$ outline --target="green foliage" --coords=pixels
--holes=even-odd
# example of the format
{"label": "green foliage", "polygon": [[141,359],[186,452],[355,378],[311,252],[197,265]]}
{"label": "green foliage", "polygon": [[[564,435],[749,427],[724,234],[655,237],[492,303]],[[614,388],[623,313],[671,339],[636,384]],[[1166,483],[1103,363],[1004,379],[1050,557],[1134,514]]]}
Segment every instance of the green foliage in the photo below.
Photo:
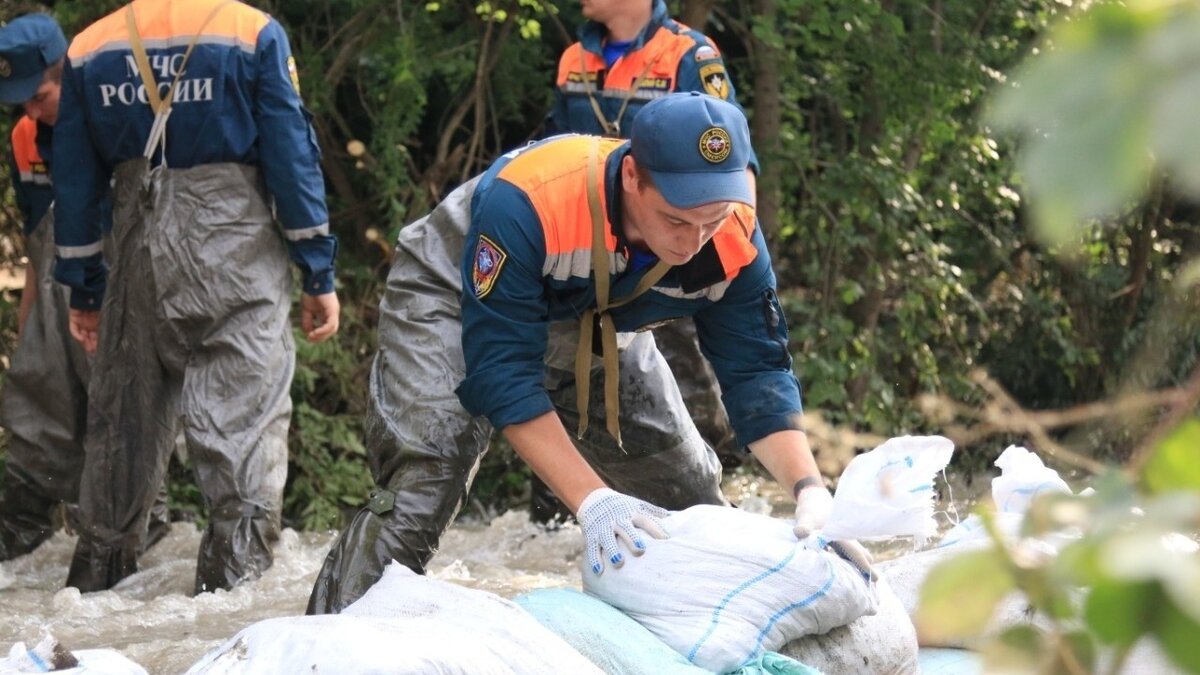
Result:
{"label": "green foliage", "polygon": [[172,460],[168,468],[167,483],[167,502],[171,520],[194,523],[199,529],[207,526],[207,514],[203,506],[203,498],[195,478],[194,472],[190,464]]}
{"label": "green foliage", "polygon": [[1200,447],[1200,418],[1194,418],[1183,423],[1164,442],[1144,469],[1142,477],[1145,486],[1151,493],[1162,493],[1177,490],[1188,490],[1200,492],[1200,464],[1197,451]]}
{"label": "green foliage", "polygon": [[335,528],[342,525],[342,510],[355,509],[365,503],[373,483],[364,461],[366,452],[361,442],[361,425],[358,419],[343,415],[326,415],[303,403],[298,403],[293,413],[293,433],[290,445],[292,458],[289,467],[289,483],[285,499],[285,509],[288,519],[304,529],[319,530]]}
{"label": "green foliage", "polygon": [[329,529],[341,526],[343,512],[352,511],[364,504],[374,483],[366,464],[366,450],[362,441],[362,424],[366,401],[366,386],[374,342],[369,325],[373,325],[374,308],[362,300],[375,295],[376,285],[369,275],[360,273],[357,278],[347,274],[341,274],[339,293],[344,304],[339,338],[315,345],[308,342],[296,331],[297,362],[292,391],[294,406],[289,436],[290,461],[284,503],[284,520],[304,529]]}
{"label": "green foliage", "polygon": [[1157,585],[1152,583],[1132,583],[1108,582],[1095,586],[1088,594],[1084,610],[1084,619],[1100,640],[1106,643],[1128,648],[1151,629],[1162,599],[1159,595]]}
{"label": "green foliage", "polygon": [[480,517],[489,518],[513,508],[520,506],[528,507],[530,496],[530,481],[532,473],[528,466],[519,458],[499,433],[494,435],[490,450],[482,459],[471,490],[470,512]]}
{"label": "green foliage", "polygon": [[[1194,34],[1200,23],[1200,4],[1191,1],[1099,3],[1054,25],[1036,53],[1018,71],[1015,85],[999,92],[989,113],[989,121],[1020,138],[1020,175],[1040,237],[1069,256],[1061,271],[1087,281],[1065,300],[1072,309],[1154,286],[1162,293],[1157,303],[1130,301],[1118,312],[1073,311],[1074,316],[1091,320],[1082,326],[1101,364],[1111,354],[1115,362],[1104,382],[1108,389],[1136,390],[1180,382],[1184,373],[1196,370],[1195,267],[1198,257],[1193,235],[1176,233],[1196,229],[1189,208],[1177,224],[1163,207],[1171,194],[1200,195],[1200,157],[1197,153],[1194,106],[1200,71]],[[1142,634],[1153,636],[1177,664],[1197,673],[1196,660],[1176,636],[1199,633],[1195,608],[1200,600],[1200,563],[1188,535],[1200,531],[1200,479],[1195,460],[1200,441],[1200,420],[1185,420],[1155,448],[1139,472],[1141,495],[1110,480],[1074,523],[1085,535],[1059,557],[1059,579],[1089,590],[1083,615],[1092,634],[1116,647],[1119,658]],[[1054,524],[1054,513],[1044,510],[1030,519]],[[1130,503],[1140,504],[1145,516],[1130,517]]]}
{"label": "green foliage", "polygon": [[974,120],[983,96],[1047,20],[1054,3],[946,4],[931,14],[923,3],[779,3],[781,25],[754,25],[755,36],[783,49],[783,123],[777,143],[760,150],[767,171],[777,167],[782,178],[780,223],[772,223],[782,286],[791,292],[790,314],[800,379],[806,385],[806,404],[835,420],[889,433],[922,426],[910,402],[921,392],[938,391],[968,400],[974,393],[966,374],[982,363],[1008,385],[1007,371],[1026,364],[1040,372],[1073,348],[1069,335],[1048,345],[1042,360],[1009,360],[1007,353],[989,358],[990,345],[1011,345],[1012,332],[1024,326],[1038,332],[1061,316],[1061,301],[1048,298],[1043,313],[1023,313],[1024,279],[1014,273],[1012,261],[1027,245],[1018,223],[1020,205],[1008,160]]}
{"label": "green foliage", "polygon": [[1075,239],[1076,225],[1085,218],[1112,214],[1145,192],[1155,166],[1171,174],[1182,189],[1200,194],[1200,127],[1193,112],[1200,103],[1200,44],[1193,38],[1200,29],[1200,5],[1182,0],[1163,2],[1102,3],[1073,21],[1060,22],[1046,37],[1042,54],[1029,60],[1017,76],[1019,87],[1006,88],[996,100],[989,117],[997,125],[1039,140],[1028,145],[1019,163],[1044,237],[1061,245]]}
{"label": "green foliage", "polygon": [[[1001,534],[986,511],[980,513],[993,540],[990,547],[956,556],[932,571],[922,591],[917,623],[924,638],[984,641],[982,651],[990,668],[1022,668],[1027,672],[1090,672],[1100,651],[1119,664],[1140,639],[1153,639],[1176,665],[1186,672],[1200,672],[1193,643],[1200,630],[1200,547],[1192,537],[1200,528],[1200,489],[1194,487],[1162,495],[1142,494],[1123,476],[1115,473],[1097,481],[1094,494],[1076,496],[1044,495],[1035,500],[1015,541]],[[984,630],[997,602],[1012,589],[1018,590],[1049,624],[1047,631],[1029,626],[987,639]],[[1152,464],[1173,451],[1169,441],[1156,448]],[[1066,668],[1062,658],[1072,659],[1085,669]]]}
{"label": "green foliage", "polygon": [[937,566],[930,573],[920,595],[920,610],[916,619],[922,637],[935,643],[960,640],[981,634],[994,614],[996,606],[1015,588],[1015,579],[1005,560],[990,551],[985,550],[960,555]]}

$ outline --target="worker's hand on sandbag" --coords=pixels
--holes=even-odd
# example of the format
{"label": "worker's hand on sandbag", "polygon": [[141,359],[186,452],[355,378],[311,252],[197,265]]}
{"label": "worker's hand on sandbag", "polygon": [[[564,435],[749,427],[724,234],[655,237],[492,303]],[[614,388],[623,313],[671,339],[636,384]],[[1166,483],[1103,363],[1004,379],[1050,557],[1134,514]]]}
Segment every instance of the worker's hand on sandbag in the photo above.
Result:
{"label": "worker's hand on sandbag", "polygon": [[589,493],[580,505],[577,515],[585,540],[585,554],[593,572],[600,575],[604,569],[604,560],[619,568],[625,559],[616,544],[619,537],[634,555],[641,555],[646,547],[645,534],[655,539],[664,539],[668,537],[658,520],[668,515],[668,511],[631,496],[620,493],[608,488],[599,488]]}
{"label": "worker's hand on sandbag", "polygon": [[833,498],[829,490],[822,484],[817,484],[802,488],[796,496],[795,520],[793,530],[798,539],[804,539],[814,532],[822,529],[828,521],[831,514],[833,503]]}
{"label": "worker's hand on sandbag", "polygon": [[828,543],[828,548],[840,557],[853,565],[867,581],[875,581],[878,577],[872,568],[873,557],[860,543],[854,540],[843,540]]}

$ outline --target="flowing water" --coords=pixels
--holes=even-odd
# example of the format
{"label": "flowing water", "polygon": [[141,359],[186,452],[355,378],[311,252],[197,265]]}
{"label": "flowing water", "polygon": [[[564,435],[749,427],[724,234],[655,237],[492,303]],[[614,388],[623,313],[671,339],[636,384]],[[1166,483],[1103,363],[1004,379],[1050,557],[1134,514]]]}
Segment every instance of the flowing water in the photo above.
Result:
{"label": "flowing water", "polygon": [[[189,523],[175,523],[170,534],[142,557],[139,571],[109,591],[81,595],[75,588],[63,589],[75,538],[61,531],[31,554],[0,565],[0,658],[16,640],[32,644],[47,630],[69,649],[113,648],[153,673],[179,673],[243,628],[265,618],[303,614],[312,583],[336,533],[284,532],[277,546],[274,566],[259,580],[225,591],[191,596],[200,533]],[[569,524],[551,532],[529,523],[526,511],[516,509],[486,522],[458,522],[442,540],[442,547],[429,566],[428,575],[511,598],[523,592],[543,587],[581,587],[578,566],[583,540],[576,526]],[[790,508],[771,482],[740,474],[725,481],[725,491],[730,500],[751,511],[785,516]]]}

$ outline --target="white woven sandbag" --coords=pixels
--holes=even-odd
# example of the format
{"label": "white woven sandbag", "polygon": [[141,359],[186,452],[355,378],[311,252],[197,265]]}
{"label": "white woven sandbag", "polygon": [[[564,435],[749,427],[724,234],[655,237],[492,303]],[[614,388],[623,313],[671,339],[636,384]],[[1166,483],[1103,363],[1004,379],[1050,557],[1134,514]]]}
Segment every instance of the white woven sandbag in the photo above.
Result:
{"label": "white woven sandbag", "polygon": [[[116,651],[109,649],[88,649],[71,651],[78,662],[76,667],[53,671],[60,675],[146,675],[147,671],[143,667]],[[40,667],[46,663],[31,662],[23,653],[27,651],[24,643],[18,642],[11,647],[8,658],[0,658],[0,675],[14,675],[21,673],[48,672]]]}
{"label": "white woven sandbag", "polygon": [[822,541],[886,539],[911,535],[920,546],[938,531],[933,517],[934,497],[933,478],[947,466],[953,453],[953,442],[941,436],[904,436],[891,439],[869,452],[857,456],[850,462],[838,481],[831,516],[826,527],[810,539],[810,547]]}
{"label": "white woven sandbag", "polygon": [[193,666],[189,673],[215,675],[266,673],[412,674],[462,675],[510,675],[576,673],[600,675],[602,671],[515,604],[488,592],[470,589],[415,574],[393,562],[382,577],[362,598],[338,615],[286,617],[259,622],[247,628]]}
{"label": "white woven sandbag", "polygon": [[1023,447],[1009,446],[995,461],[995,465],[1001,469],[1001,474],[991,480],[992,496],[998,511],[1006,513],[1026,513],[1034,497],[1043,493],[1053,493],[1072,494],[1071,489],[1055,470],[1045,466],[1040,457]]}
{"label": "white woven sandbag", "polygon": [[661,522],[671,538],[650,542],[644,556],[628,556],[623,568],[608,567],[599,577],[589,570],[583,570],[584,590],[627,613],[692,663],[713,672],[730,672],[801,636],[822,633],[877,611],[874,591],[853,566],[830,553],[805,549],[796,539],[790,522],[726,507],[697,506],[672,514]]}
{"label": "white woven sandbag", "polygon": [[[1040,457],[1023,447],[1009,445],[993,463],[1002,470],[991,482],[993,500],[996,506],[993,518],[998,530],[1007,537],[1014,539],[1018,536],[1021,524],[1032,501],[1038,494],[1051,493],[1073,494],[1071,489],[1055,470],[1045,466]],[[970,542],[986,542],[990,537],[978,515],[971,514],[945,533],[939,542],[937,547],[942,548]]]}
{"label": "white woven sandbag", "polygon": [[862,617],[822,635],[807,636],[789,642],[779,652],[828,675],[858,675],[865,672],[874,675],[907,675],[920,672],[918,664],[919,650],[916,631],[901,601],[885,581],[881,579],[877,584],[878,610],[874,615]]}

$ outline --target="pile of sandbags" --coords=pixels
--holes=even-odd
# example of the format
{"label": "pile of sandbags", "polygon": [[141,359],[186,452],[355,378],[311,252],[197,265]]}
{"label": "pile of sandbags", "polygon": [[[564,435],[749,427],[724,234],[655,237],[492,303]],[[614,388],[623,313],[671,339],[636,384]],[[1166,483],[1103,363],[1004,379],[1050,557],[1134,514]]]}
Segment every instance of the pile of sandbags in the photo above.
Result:
{"label": "pile of sandbags", "polygon": [[[605,672],[614,675],[703,675],[713,672],[692,664],[660,640],[647,629],[619,610],[598,599],[572,589],[558,588],[537,590],[517,596],[514,601]],[[735,671],[736,675],[823,675],[819,671],[794,660],[768,651],[762,658]]]}
{"label": "pile of sandbags", "polygon": [[567,591],[533,593],[520,599],[525,609],[496,595],[426,578],[394,564],[371,590],[341,615],[272,619],[250,626],[196,664],[190,673],[316,672],[559,673],[738,673],[742,675],[810,675],[812,665],[829,674],[916,672],[916,638],[905,608],[891,590],[826,548],[825,542],[847,538],[924,537],[932,530],[933,476],[946,465],[954,446],[940,437],[902,437],[854,459],[838,486],[829,527],[803,542],[796,540],[791,522],[730,508],[699,506],[669,515],[662,523],[670,538],[651,542],[644,554],[595,576],[590,569],[582,571],[586,595]]}
{"label": "pile of sandbags", "polygon": [[808,550],[799,544],[788,521],[717,506],[696,506],[669,516],[661,522],[671,538],[650,543],[645,553],[619,569],[609,569],[600,575],[583,572],[584,591],[623,611],[695,665],[723,674],[759,660],[765,651],[775,651],[796,637],[827,632],[876,611],[877,601],[874,589],[853,565],[826,551]]}
{"label": "pile of sandbags", "polygon": [[438,673],[442,675],[511,675],[573,673],[601,675],[594,665],[515,604],[496,595],[417,575],[393,562],[378,583],[340,615],[272,618],[249,626],[193,666],[188,673],[211,675],[270,673]]}
{"label": "pile of sandbags", "polygon": [[[995,505],[994,521],[1000,534],[1014,544],[1019,540],[1022,521],[1034,498],[1042,494],[1072,494],[1072,490],[1056,471],[1046,466],[1038,456],[1024,447],[1010,446],[996,459],[995,464],[1002,472],[991,481],[991,498]],[[901,604],[910,617],[915,617],[919,604],[920,590],[931,572],[939,565],[962,553],[991,546],[991,541],[979,516],[972,514],[947,531],[933,548],[877,564],[875,570],[894,588]],[[983,642],[1010,628],[1027,625],[1042,630],[1052,628],[1049,619],[1037,613],[1019,592],[1014,592],[996,606],[988,625],[983,632]],[[1135,647],[1120,669],[1121,675],[1169,675],[1182,672],[1172,665],[1154,642],[1142,639]],[[1056,535],[1035,540],[1024,540],[1021,545],[1039,549],[1052,556],[1071,540],[1068,536]],[[918,635],[921,648],[958,649],[975,647],[977,641],[940,640]],[[1107,673],[1113,656],[1110,650],[1102,650],[1098,657]]]}
{"label": "pile of sandbags", "polygon": [[[584,590],[626,613],[693,664],[714,672],[730,672],[756,663],[767,653],[781,650],[809,666],[824,663],[826,668],[852,658],[834,672],[856,672],[868,661],[872,672],[903,672],[916,666],[916,643],[911,622],[890,590],[882,589],[890,612],[876,622],[868,620],[880,607],[880,589],[856,568],[825,548],[830,541],[911,537],[922,541],[935,533],[933,479],[950,461],[954,444],[944,437],[905,437],[893,439],[851,461],[838,484],[828,525],[801,543],[796,539],[790,522],[728,508],[699,506],[672,514],[661,522],[670,538],[651,542],[644,554],[598,576],[582,569]],[[807,642],[788,650],[783,647],[794,640],[827,633],[848,624],[850,628],[827,640]]]}

